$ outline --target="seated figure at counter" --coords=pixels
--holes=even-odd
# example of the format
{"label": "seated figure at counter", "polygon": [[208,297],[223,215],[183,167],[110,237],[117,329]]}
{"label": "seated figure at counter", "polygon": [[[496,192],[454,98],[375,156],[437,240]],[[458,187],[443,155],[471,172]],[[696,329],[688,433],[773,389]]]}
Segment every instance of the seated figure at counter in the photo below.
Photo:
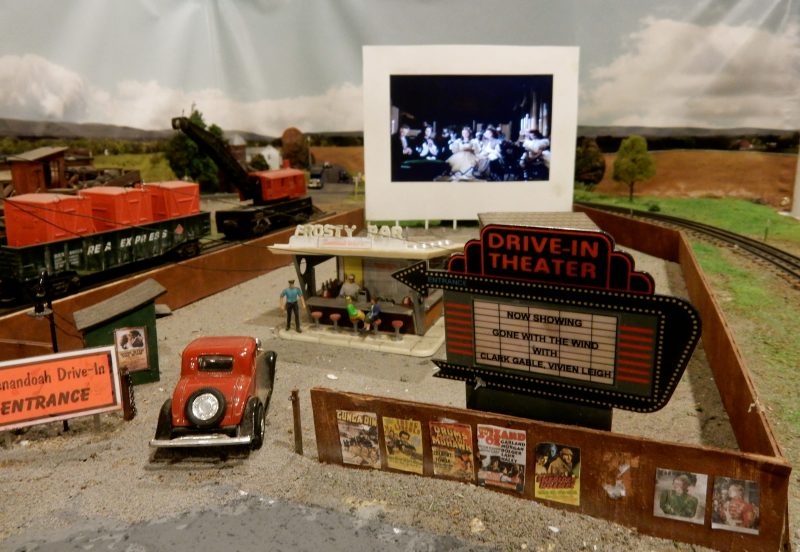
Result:
{"label": "seated figure at counter", "polygon": [[348,297],[353,298],[357,297],[360,291],[361,291],[360,286],[356,283],[354,274],[349,274],[344,282],[341,287],[338,296],[341,297]]}
{"label": "seated figure at counter", "polygon": [[376,320],[380,320],[381,311],[381,307],[378,300],[378,296],[372,296],[370,310],[366,313],[365,322],[364,321],[366,331],[369,331],[371,326]]}
{"label": "seated figure at counter", "polygon": [[353,302],[353,298],[348,295],[346,298],[346,307],[348,315],[352,324],[355,326],[357,325],[359,320],[366,325],[366,316],[364,312],[357,308]]}

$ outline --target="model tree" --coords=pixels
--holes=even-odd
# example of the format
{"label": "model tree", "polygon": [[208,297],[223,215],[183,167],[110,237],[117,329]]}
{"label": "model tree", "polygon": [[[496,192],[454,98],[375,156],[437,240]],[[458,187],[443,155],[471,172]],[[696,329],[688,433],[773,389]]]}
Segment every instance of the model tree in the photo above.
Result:
{"label": "model tree", "polygon": [[259,171],[265,171],[271,169],[266,159],[263,155],[259,153],[254,155],[250,161],[248,165],[250,170]]}
{"label": "model tree", "polygon": [[654,160],[648,151],[646,138],[636,135],[632,135],[622,141],[613,165],[613,180],[625,183],[629,189],[629,202],[633,201],[634,188],[636,183],[648,180],[654,176],[656,172]]}
{"label": "model tree", "polygon": [[606,167],[605,159],[595,139],[590,137],[582,137],[579,142],[576,151],[575,174],[575,181],[582,183],[590,187],[596,186],[603,178]]}
{"label": "model tree", "polygon": [[309,164],[309,147],[305,136],[301,131],[294,127],[290,127],[283,132],[281,140],[282,144],[282,157],[284,161],[288,161],[291,167],[298,168],[308,168]]}
{"label": "model tree", "polygon": [[[167,144],[165,156],[172,170],[178,178],[187,178],[198,183],[203,192],[215,192],[219,190],[219,172],[215,163],[207,156],[201,152],[195,142],[179,131],[177,131]],[[200,111],[193,105],[189,119],[194,123],[220,138],[224,136],[221,128],[214,124],[207,126]]]}

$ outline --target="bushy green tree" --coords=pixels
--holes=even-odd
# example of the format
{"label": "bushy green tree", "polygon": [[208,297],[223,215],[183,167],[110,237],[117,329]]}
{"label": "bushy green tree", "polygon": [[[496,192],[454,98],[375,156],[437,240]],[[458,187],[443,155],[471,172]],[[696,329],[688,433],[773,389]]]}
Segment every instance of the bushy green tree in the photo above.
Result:
{"label": "bushy green tree", "polygon": [[576,149],[575,174],[575,181],[580,182],[588,186],[593,187],[600,183],[603,178],[606,168],[606,164],[605,159],[595,139],[590,137],[581,138]]}
{"label": "bushy green tree", "polygon": [[613,166],[613,180],[625,183],[629,189],[629,201],[633,201],[634,188],[636,183],[648,180],[656,174],[655,162],[648,150],[646,138],[636,135],[632,135],[623,140],[617,153]]}
{"label": "bushy green tree", "polygon": [[[196,144],[181,131],[177,131],[166,147],[165,156],[172,170],[178,178],[187,178],[198,183],[203,192],[217,192],[220,186],[218,169],[215,163],[207,156],[201,152]],[[207,126],[201,113],[193,106],[189,120],[220,138],[224,136],[221,128],[214,124]]]}

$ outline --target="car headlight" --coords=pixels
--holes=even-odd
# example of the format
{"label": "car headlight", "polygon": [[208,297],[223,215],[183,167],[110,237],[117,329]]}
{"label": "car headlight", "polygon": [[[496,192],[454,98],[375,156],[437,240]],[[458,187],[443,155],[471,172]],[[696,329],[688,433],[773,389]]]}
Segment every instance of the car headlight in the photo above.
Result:
{"label": "car headlight", "polygon": [[211,393],[204,393],[197,396],[191,403],[191,411],[195,418],[202,421],[206,421],[211,419],[216,416],[220,409],[220,403],[216,396]]}

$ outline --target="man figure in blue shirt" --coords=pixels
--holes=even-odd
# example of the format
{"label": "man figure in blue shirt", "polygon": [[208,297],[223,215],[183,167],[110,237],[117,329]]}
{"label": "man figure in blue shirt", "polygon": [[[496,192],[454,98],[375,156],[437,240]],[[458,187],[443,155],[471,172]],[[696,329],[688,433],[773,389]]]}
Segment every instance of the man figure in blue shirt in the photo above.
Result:
{"label": "man figure in blue shirt", "polygon": [[371,325],[375,323],[375,321],[380,319],[381,313],[382,311],[376,295],[371,296],[371,303],[370,310],[366,313],[365,324],[365,331],[369,331]]}
{"label": "man figure in blue shirt", "polygon": [[286,326],[287,332],[290,328],[293,314],[294,314],[296,331],[301,334],[300,324],[299,305],[305,309],[305,304],[303,295],[301,289],[294,286],[294,280],[288,280],[288,287],[283,290],[280,295],[281,309],[287,313]]}

